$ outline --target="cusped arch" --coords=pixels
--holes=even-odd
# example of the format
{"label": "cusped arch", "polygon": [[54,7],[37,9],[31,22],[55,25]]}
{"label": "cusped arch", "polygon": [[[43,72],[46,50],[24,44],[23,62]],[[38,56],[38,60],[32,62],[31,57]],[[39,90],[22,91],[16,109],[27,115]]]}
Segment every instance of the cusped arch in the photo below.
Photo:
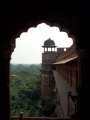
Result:
{"label": "cusped arch", "polygon": [[[15,47],[16,47],[15,44],[16,41],[14,40],[18,37],[19,37],[22,32],[27,32],[28,28],[32,27],[36,27],[36,25],[44,22],[47,24],[49,24],[51,26],[58,26],[62,32],[67,32],[69,37],[72,37],[74,41],[73,41],[76,45],[75,36],[76,35],[75,31],[73,32],[74,27],[70,25],[71,26],[67,25],[69,26],[66,25],[69,24],[70,21],[66,21],[68,20],[65,18],[61,18],[61,22],[59,18],[59,22],[57,19],[53,21],[50,20],[52,19],[42,20],[34,20],[32,23],[32,21],[28,23],[28,22],[20,27],[20,26],[16,28],[15,34],[12,36],[11,43],[11,47],[12,53]],[[53,42],[52,45],[54,45]],[[75,29],[76,31],[76,28]]]}

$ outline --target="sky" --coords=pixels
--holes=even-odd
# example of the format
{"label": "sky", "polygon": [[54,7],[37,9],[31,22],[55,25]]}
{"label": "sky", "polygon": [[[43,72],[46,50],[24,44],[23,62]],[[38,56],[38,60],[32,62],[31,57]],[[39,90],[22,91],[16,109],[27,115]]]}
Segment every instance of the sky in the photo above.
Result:
{"label": "sky", "polygon": [[32,27],[27,30],[27,32],[25,32],[21,33],[19,37],[17,38],[16,39],[16,48],[15,48],[13,53],[12,54],[10,63],[13,64],[40,64],[42,61],[42,56],[43,50],[42,46],[44,45],[44,41],[48,39],[49,38],[54,41],[57,47],[66,48],[70,47],[71,45],[72,47],[73,42],[72,38],[68,37],[68,34],[65,32],[61,32],[59,28],[55,26],[51,26],[45,23],[40,23],[42,24],[38,24],[36,27]]}

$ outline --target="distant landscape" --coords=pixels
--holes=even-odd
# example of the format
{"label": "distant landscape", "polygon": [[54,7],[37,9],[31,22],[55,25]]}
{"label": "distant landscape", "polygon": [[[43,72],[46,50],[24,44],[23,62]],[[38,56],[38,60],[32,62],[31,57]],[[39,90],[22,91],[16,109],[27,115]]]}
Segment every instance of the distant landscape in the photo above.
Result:
{"label": "distant landscape", "polygon": [[10,95],[11,103],[10,101],[11,105],[11,116],[18,116],[20,112],[23,112],[25,116],[35,116],[39,115],[39,111],[40,95],[40,71],[41,65],[37,64],[39,65],[33,65],[35,64],[30,65],[16,64],[11,64],[10,69]]}
{"label": "distant landscape", "polygon": [[41,65],[39,64],[29,64],[31,65],[23,64],[11,64],[10,69],[10,101],[11,113],[11,117],[14,116],[19,116],[20,112],[23,112],[23,115],[26,116],[30,117],[35,116],[56,116],[53,114],[55,107],[55,99],[50,98],[52,97],[46,98],[41,98],[41,72],[40,74]]}

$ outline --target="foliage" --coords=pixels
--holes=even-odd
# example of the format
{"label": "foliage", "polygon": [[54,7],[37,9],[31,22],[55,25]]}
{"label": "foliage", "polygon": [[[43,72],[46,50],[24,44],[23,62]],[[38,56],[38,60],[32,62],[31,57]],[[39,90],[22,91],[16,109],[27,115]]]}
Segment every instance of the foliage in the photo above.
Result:
{"label": "foliage", "polygon": [[49,97],[42,98],[41,105],[42,106],[44,107],[41,107],[41,111],[39,112],[44,116],[46,116],[49,117],[47,116],[51,117],[55,117],[56,116],[55,113],[56,103],[56,99],[53,95],[53,97],[49,96]]}
{"label": "foliage", "polygon": [[38,112],[37,112],[39,108],[38,109],[38,105],[40,100],[40,67],[42,66],[38,65],[11,65],[10,68],[10,76],[11,80],[10,85],[10,91],[11,103],[10,101],[11,105],[11,116],[15,116],[19,115],[20,112],[23,111],[25,116],[37,116]]}
{"label": "foliage", "polygon": [[42,98],[40,94],[41,93],[40,90],[40,84],[41,86],[40,82],[41,80],[40,73],[41,65],[23,65],[21,64],[17,65],[11,64],[10,69],[10,80],[11,78],[10,87],[10,95],[11,103],[10,101],[11,107],[11,116],[19,116],[20,112],[23,112],[24,114],[24,116],[29,116],[27,117],[36,116],[49,116],[47,117],[55,116],[54,113],[54,112],[56,105],[55,98],[50,96],[46,98]]}

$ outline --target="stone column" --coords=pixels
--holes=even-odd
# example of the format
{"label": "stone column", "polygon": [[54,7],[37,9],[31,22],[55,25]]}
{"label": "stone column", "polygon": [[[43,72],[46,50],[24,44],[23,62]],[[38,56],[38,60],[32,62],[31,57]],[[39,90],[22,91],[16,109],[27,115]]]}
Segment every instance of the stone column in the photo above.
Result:
{"label": "stone column", "polygon": [[54,50],[55,52],[55,48],[54,46]]}
{"label": "stone column", "polygon": [[47,53],[48,51],[48,46],[47,48]]}
{"label": "stone column", "polygon": [[52,46],[51,48],[51,53],[52,51]]}

